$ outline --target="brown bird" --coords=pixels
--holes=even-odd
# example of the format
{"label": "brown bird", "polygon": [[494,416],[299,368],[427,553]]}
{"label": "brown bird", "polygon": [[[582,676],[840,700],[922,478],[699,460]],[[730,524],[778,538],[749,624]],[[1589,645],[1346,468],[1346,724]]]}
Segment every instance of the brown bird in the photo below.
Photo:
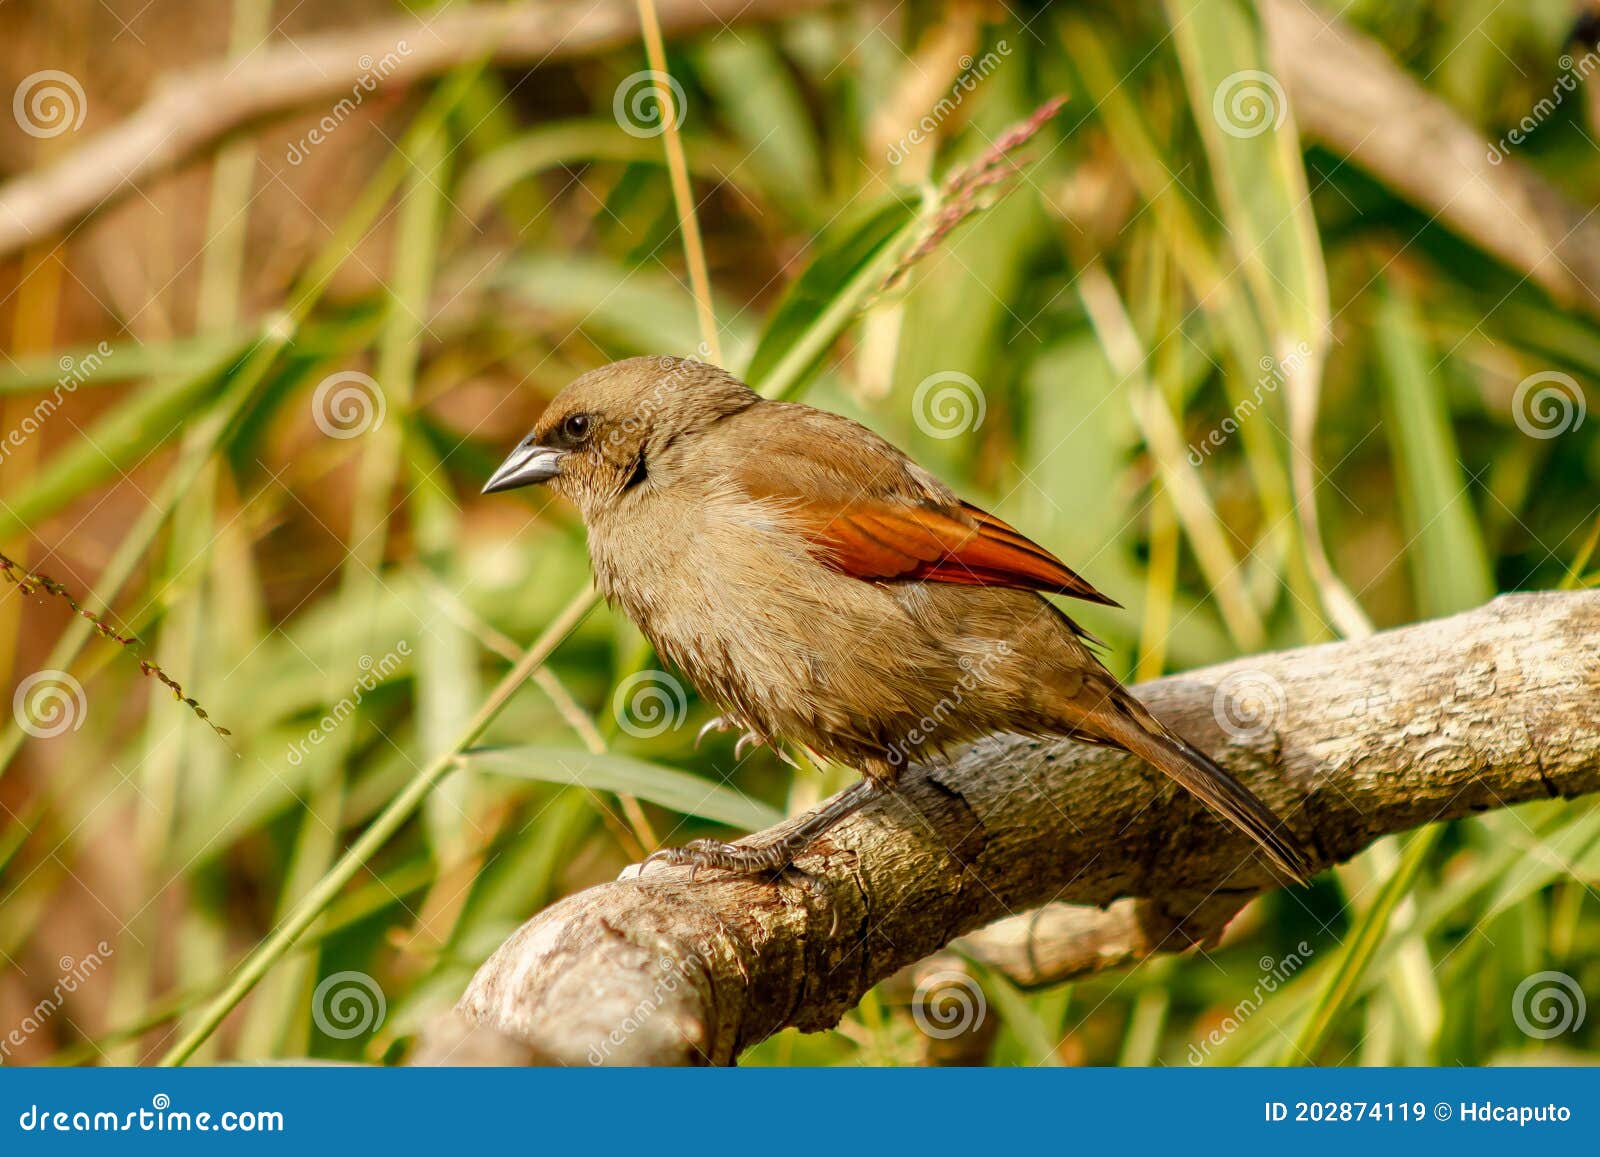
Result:
{"label": "brown bird", "polygon": [[1256,841],[1278,870],[1300,882],[1309,874],[1307,857],[1273,812],[1215,762],[1159,722],[1097,659],[1087,633],[1045,598],[1046,593],[1116,605],[1058,559],[1003,521],[968,503],[881,437],[848,418],[808,406],[767,400],[721,369],[693,360],[646,356],[617,362],[582,375],[555,397],[531,433],[490,477],[486,494],[544,482],[577,505],[588,528],[588,545],[598,589],[632,618],[662,656],[729,712],[727,719],[765,741],[784,736],[862,772],[862,781],[812,813],[788,840],[756,848],[702,840],[657,855],[671,862],[752,871],[783,869],[815,837],[895,782],[908,761],[995,731],[1064,736],[1130,751],[1162,771]]}

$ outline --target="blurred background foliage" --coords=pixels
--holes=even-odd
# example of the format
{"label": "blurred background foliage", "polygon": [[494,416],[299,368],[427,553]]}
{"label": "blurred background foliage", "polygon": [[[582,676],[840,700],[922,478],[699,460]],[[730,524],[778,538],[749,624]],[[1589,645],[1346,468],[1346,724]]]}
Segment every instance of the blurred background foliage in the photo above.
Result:
{"label": "blurred background foliage", "polygon": [[[714,705],[667,699],[668,727],[627,725],[629,678],[656,665],[634,628],[602,606],[570,628],[588,579],[581,524],[545,493],[479,498],[481,481],[556,390],[584,369],[633,353],[695,354],[702,344],[662,139],[616,103],[646,59],[638,44],[533,70],[469,67],[422,85],[378,91],[297,163],[289,154],[327,110],[253,127],[62,238],[5,263],[0,413],[12,431],[105,341],[110,351],[0,463],[0,549],[102,608],[229,730],[222,740],[58,600],[0,588],[0,660],[14,689],[36,671],[67,672],[84,693],[68,730],[41,739],[6,715],[0,760],[0,1034],[32,1022],[8,1063],[147,1063],[187,1034],[198,1060],[298,1056],[395,1061],[493,948],[530,913],[665,844],[741,831],[810,805],[850,780],[847,768],[787,770],[767,751],[735,760],[732,735],[692,742]],[[1539,371],[1600,381],[1600,320],[1562,307],[1404,194],[1282,126],[1253,136],[1223,132],[1211,98],[1224,77],[1267,66],[1260,27],[1241,3],[917,3],[824,8],[668,43],[723,362],[759,386],[858,417],[1059,554],[1127,608],[1074,608],[1130,679],[1462,610],[1499,592],[1590,584],[1600,466],[1592,424],[1533,438],[1517,422],[1516,385]],[[1600,1046],[1595,1020],[1545,1042],[1517,1029],[1512,994],[1530,973],[1555,969],[1600,993],[1600,814],[1584,802],[1529,805],[1383,844],[1302,892],[1264,897],[1211,950],[1033,994],[984,973],[991,1064],[1167,1064],[1210,1063],[1579,1062]],[[13,176],[48,162],[128,112],[167,69],[399,13],[383,2],[166,4],[7,4],[2,80],[57,67],[81,80],[89,114],[82,133],[43,140],[0,123],[0,158]],[[1576,12],[1568,1],[1356,2],[1340,12],[1491,141],[1550,93]],[[928,1057],[900,982],[887,983],[831,1033],[770,1039],[746,1063],[915,1064]],[[1576,98],[1544,122],[1515,155],[1585,206],[1600,193],[1594,129]],[[883,285],[951,200],[940,185],[1059,94],[1071,99],[905,274]],[[376,1030],[347,1037],[312,1011],[319,980],[352,970],[372,978],[386,1005]],[[445,773],[496,681],[543,634],[560,643],[477,741],[508,750]],[[215,1002],[233,969],[310,895],[316,919],[244,999]],[[106,966],[41,1019],[37,1008],[67,966],[103,943]],[[922,382],[975,382],[983,418],[930,411]],[[1261,999],[1262,977],[1305,941],[1307,963]],[[325,433],[332,378],[360,429]],[[1191,453],[1253,394],[1261,404],[1206,453]],[[1257,389],[1303,340],[1311,366]],[[958,92],[921,144],[907,135]],[[411,789],[415,815],[383,811]],[[349,872],[328,873],[365,833]]]}

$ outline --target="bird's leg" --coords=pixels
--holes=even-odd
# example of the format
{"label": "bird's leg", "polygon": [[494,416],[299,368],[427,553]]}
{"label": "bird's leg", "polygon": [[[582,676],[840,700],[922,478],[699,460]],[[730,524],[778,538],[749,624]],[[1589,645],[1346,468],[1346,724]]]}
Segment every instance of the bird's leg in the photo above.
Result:
{"label": "bird's leg", "polygon": [[692,874],[702,868],[716,868],[749,873],[778,872],[786,868],[814,841],[888,788],[881,780],[865,776],[855,784],[805,815],[799,824],[779,839],[757,846],[730,844],[708,839],[695,840],[679,848],[664,849],[651,854],[644,862],[645,867],[654,862],[690,866]]}

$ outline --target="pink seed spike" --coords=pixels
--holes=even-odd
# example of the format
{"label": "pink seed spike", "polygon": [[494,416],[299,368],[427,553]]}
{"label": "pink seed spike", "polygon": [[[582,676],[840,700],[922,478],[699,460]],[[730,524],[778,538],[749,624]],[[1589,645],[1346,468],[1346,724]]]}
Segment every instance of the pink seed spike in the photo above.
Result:
{"label": "pink seed spike", "polygon": [[939,192],[939,207],[917,242],[885,277],[877,292],[885,292],[897,285],[909,270],[938,247],[943,240],[964,221],[982,208],[977,195],[984,189],[998,186],[1021,175],[1022,170],[1009,155],[1033,137],[1070,99],[1065,95],[1059,95],[1048,100],[1022,121],[1004,130],[994,142],[972,162],[955,170],[947,176]]}

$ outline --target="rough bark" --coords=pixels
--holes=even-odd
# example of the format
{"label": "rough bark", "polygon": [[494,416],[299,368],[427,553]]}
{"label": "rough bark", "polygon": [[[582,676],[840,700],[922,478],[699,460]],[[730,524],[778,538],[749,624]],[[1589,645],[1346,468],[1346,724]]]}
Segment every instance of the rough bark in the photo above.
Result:
{"label": "rough bark", "polygon": [[[785,1025],[815,1031],[832,1026],[872,985],[982,925],[1051,903],[1084,934],[1047,970],[1027,963],[1026,937],[1011,936],[1013,972],[1041,979],[1124,962],[1215,934],[1246,899],[1276,884],[1245,839],[1128,755],[1071,743],[996,736],[973,744],[946,763],[911,769],[898,796],[862,811],[799,861],[809,883],[772,883],[707,871],[691,884],[686,870],[658,868],[568,897],[532,918],[482,966],[457,1007],[458,1016],[550,1063],[723,1064]],[[1600,592],[1505,596],[1474,612],[1347,642],[1262,655],[1142,685],[1136,691],[1163,717],[1230,768],[1284,817],[1323,867],[1346,859],[1384,835],[1513,803],[1600,790],[1600,658]],[[469,1055],[438,1036],[422,1053],[432,1063],[462,1062]],[[1062,905],[1111,906],[1104,915]]]}

